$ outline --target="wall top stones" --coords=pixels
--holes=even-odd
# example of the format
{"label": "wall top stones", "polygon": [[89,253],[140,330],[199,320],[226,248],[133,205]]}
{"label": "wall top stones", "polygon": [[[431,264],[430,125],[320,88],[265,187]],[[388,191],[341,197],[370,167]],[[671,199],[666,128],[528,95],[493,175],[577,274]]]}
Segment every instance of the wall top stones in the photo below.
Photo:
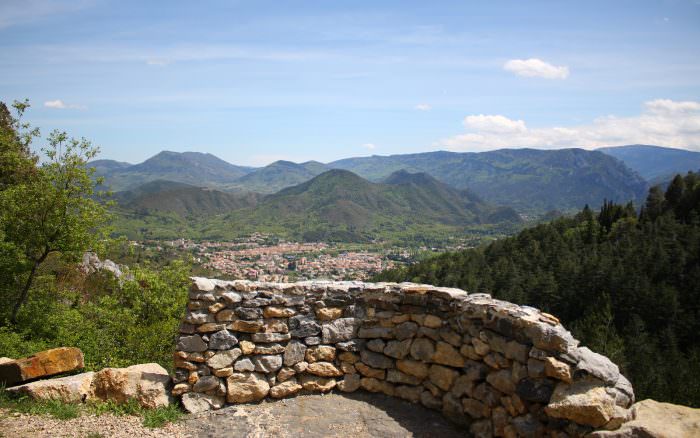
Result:
{"label": "wall top stones", "polygon": [[555,317],[534,308],[497,300],[485,294],[469,294],[463,290],[410,283],[379,283],[315,281],[284,283],[229,281],[193,277],[190,298],[180,331],[175,358],[176,373],[174,394],[181,395],[184,406],[191,411],[215,409],[227,403],[239,403],[290,396],[301,391],[326,392],[335,388],[349,393],[358,389],[388,394],[443,411],[446,416],[468,427],[474,436],[527,436],[550,432],[555,436],[579,436],[599,427],[616,428],[627,418],[626,409],[634,402],[633,388],[610,360],[580,345]]}

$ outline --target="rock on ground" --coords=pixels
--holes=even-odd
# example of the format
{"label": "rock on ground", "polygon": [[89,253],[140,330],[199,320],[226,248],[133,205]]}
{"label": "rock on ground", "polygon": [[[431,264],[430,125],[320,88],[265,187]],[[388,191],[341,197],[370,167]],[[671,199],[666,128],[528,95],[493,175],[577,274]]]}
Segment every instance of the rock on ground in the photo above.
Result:
{"label": "rock on ground", "polygon": [[56,399],[69,403],[79,403],[84,401],[89,396],[94,375],[94,371],[81,374],[59,378],[37,381],[14,387],[7,390],[9,392],[28,396],[33,399],[44,400]]}
{"label": "rock on ground", "polygon": [[636,403],[631,410],[632,420],[622,425],[619,429],[612,431],[599,431],[591,433],[590,438],[633,438],[638,437],[661,438],[694,438],[700,436],[700,409],[695,409],[683,406],[659,402],[649,399]]}
{"label": "rock on ground", "polygon": [[80,349],[72,347],[62,347],[39,352],[31,356],[14,360],[0,364],[0,384],[4,384],[9,387],[25,382],[81,369],[84,367],[84,361],[83,354]]}
{"label": "rock on ground", "polygon": [[171,381],[167,371],[161,366],[154,363],[140,364],[125,368],[106,368],[95,373],[89,398],[103,401],[110,400],[121,403],[133,398],[137,400],[143,407],[154,408],[168,405],[170,401],[168,392]]}

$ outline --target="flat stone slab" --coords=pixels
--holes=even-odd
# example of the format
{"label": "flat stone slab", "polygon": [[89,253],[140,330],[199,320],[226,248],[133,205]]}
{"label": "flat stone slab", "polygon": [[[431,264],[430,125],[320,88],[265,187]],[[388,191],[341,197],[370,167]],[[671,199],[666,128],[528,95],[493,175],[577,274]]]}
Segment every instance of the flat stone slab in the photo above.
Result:
{"label": "flat stone slab", "polygon": [[378,394],[355,393],[351,394],[302,395],[277,401],[238,405],[215,411],[189,416],[182,424],[189,434],[196,437],[316,437],[431,437],[450,438],[463,437],[468,433],[447,420],[438,412],[399,399]]}

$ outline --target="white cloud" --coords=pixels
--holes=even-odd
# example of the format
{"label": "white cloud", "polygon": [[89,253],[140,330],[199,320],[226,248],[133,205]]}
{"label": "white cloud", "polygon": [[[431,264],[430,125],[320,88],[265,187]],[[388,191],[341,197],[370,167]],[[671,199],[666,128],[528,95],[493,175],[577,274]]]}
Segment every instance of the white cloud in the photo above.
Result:
{"label": "white cloud", "polygon": [[569,75],[569,68],[565,66],[557,66],[536,58],[524,59],[515,59],[507,61],[503,67],[506,70],[514,73],[519,76],[528,77],[538,77],[548,79],[566,79]]}
{"label": "white cloud", "polygon": [[478,115],[472,115],[465,117],[463,122],[466,127],[474,130],[497,133],[504,132],[523,132],[527,129],[523,120],[512,120],[501,115],[486,115],[480,114]]}
{"label": "white cloud", "polygon": [[432,106],[428,104],[419,104],[415,106],[414,109],[421,111],[430,111],[432,108]]}
{"label": "white cloud", "polygon": [[369,150],[374,150],[376,147],[376,145],[372,143],[366,143],[361,146]]}
{"label": "white cloud", "polygon": [[588,124],[568,127],[559,127],[529,128],[523,120],[514,120],[502,115],[471,115],[466,117],[463,122],[468,132],[436,142],[436,146],[456,151],[480,151],[511,147],[532,147],[546,149],[577,147],[591,149],[604,146],[631,144],[647,144],[686,148],[700,151],[700,102],[690,101],[675,101],[667,99],[659,99],[645,102],[643,111],[639,115],[630,117],[619,117],[612,115],[600,117]]}
{"label": "white cloud", "polygon": [[54,100],[44,101],[44,107],[55,109],[85,109],[85,107],[80,105],[71,104],[67,104],[62,101],[63,100],[58,99]]}

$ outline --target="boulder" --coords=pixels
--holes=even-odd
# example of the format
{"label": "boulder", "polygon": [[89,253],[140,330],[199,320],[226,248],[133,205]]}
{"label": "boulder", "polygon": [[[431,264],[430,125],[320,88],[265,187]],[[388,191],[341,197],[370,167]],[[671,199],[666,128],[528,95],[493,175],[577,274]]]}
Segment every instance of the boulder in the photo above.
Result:
{"label": "boulder", "polygon": [[596,431],[590,434],[590,438],[627,438],[642,437],[665,438],[688,438],[700,436],[700,409],[696,409],[647,399],[632,405],[630,416],[631,420],[623,424],[619,429],[612,431]]}
{"label": "boulder", "polygon": [[0,383],[8,387],[40,378],[44,378],[81,369],[84,367],[84,361],[83,354],[80,349],[72,347],[62,347],[39,352],[29,357],[13,360],[0,364]]}
{"label": "boulder", "polygon": [[579,424],[600,428],[620,414],[614,399],[607,393],[603,384],[595,378],[577,381],[570,385],[562,382],[557,385],[551,397],[549,404],[545,407],[545,411],[550,417],[567,419]]}
{"label": "boulder", "polygon": [[169,405],[169,399],[168,391],[171,381],[167,371],[161,366],[155,363],[134,365],[126,368],[106,368],[95,373],[92,381],[91,392],[88,399],[107,401],[111,400],[121,404],[131,399],[136,399],[143,407],[151,409]]}
{"label": "boulder", "polygon": [[8,392],[18,394],[25,395],[36,400],[60,400],[67,403],[79,403],[84,401],[88,397],[95,372],[89,372],[81,374],[59,378],[37,381],[6,389]]}

